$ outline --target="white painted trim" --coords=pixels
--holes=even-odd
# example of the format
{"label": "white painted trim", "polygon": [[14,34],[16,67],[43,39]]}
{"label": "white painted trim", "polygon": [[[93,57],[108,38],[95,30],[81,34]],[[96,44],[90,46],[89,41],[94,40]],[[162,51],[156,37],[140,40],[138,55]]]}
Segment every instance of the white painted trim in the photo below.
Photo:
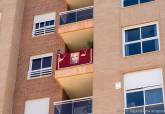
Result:
{"label": "white painted trim", "polygon": [[59,15],[69,14],[68,13],[81,11],[83,10],[90,9],[94,8],[94,6],[89,6],[85,7],[77,9],[67,11],[61,12],[60,11]]}
{"label": "white painted trim", "polygon": [[[132,109],[139,108],[143,108],[148,106],[152,106],[164,104],[163,101],[162,103],[158,103],[147,105],[138,106],[134,107],[124,108],[127,109]],[[144,109],[144,111],[145,111],[145,110]]]}
{"label": "white painted trim", "polygon": [[66,104],[72,102],[77,102],[82,101],[91,100],[92,98],[92,96],[88,97],[87,97],[75,99],[68,100],[56,102],[54,102],[54,105],[62,104]]}
{"label": "white painted trim", "polygon": [[[156,52],[161,50],[160,41],[160,35],[159,31],[160,27],[159,29],[159,24],[156,20],[156,22],[152,22],[143,24],[135,25],[133,26],[123,27],[122,32],[122,40],[123,44],[122,42],[123,47],[122,45],[123,51],[123,57],[128,57],[137,55],[146,54],[142,52],[144,50],[141,49],[141,53],[139,54],[132,55],[126,56],[125,53],[125,45],[130,44],[137,43],[141,43],[141,47],[142,49],[142,43],[143,41],[147,41],[155,39],[158,39],[159,50],[154,51],[150,52],[146,52],[149,53],[151,53]],[[156,26],[157,36],[148,38],[142,39],[136,41],[126,42],[125,39],[125,31],[128,30],[138,28],[140,28],[140,38],[141,36],[141,28],[147,26],[154,25],[155,23]]]}
{"label": "white painted trim", "polygon": [[27,80],[30,80],[28,81],[32,80],[44,78],[53,76],[52,75],[51,73],[51,75],[47,75],[35,77],[31,78],[28,76]]}
{"label": "white painted trim", "polygon": [[[32,72],[31,68],[32,70],[32,61],[35,59],[37,59],[51,56],[52,58],[52,62],[51,60],[52,64],[51,62],[51,69],[53,65],[53,53],[48,53],[46,54],[45,54],[33,56],[30,57],[30,62],[29,66],[28,75],[27,79],[29,80],[43,77],[48,77],[52,75],[39,76],[35,77],[29,77],[31,76],[30,73],[31,72]],[[46,69],[45,67],[44,69]],[[42,69],[41,68],[41,70],[42,70]]]}
{"label": "white painted trim", "polygon": [[38,55],[32,56],[31,55],[30,60],[41,58],[49,56],[53,56],[53,53],[47,53],[45,54]]}
{"label": "white painted trim", "polygon": [[127,30],[136,28],[148,26],[156,24],[157,26],[159,24],[158,21],[153,21],[155,22],[151,22],[142,24],[138,24],[130,26],[124,27],[123,30]]}

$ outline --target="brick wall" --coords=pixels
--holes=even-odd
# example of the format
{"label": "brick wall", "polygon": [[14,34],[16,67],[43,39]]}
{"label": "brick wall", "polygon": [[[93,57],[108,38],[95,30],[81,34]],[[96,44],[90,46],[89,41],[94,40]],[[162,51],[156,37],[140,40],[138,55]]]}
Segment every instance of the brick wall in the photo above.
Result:
{"label": "brick wall", "polygon": [[[66,7],[67,7],[65,2],[63,1],[65,0],[25,0],[25,4],[23,21],[22,28],[22,33],[20,45],[19,64],[18,62],[17,77],[15,90],[14,101],[13,114],[22,114],[24,113],[24,109],[25,101],[28,100],[41,98],[48,97],[50,98],[50,114],[53,114],[53,102],[61,100],[62,98],[66,98],[62,88],[60,86],[54,79],[56,55],[57,50],[60,49],[64,51],[64,42],[56,32],[52,34],[33,38],[32,37],[33,17],[36,15],[38,15],[51,12],[56,12],[58,15],[58,12],[65,11]],[[51,77],[45,77],[31,80],[27,80],[28,71],[30,59],[30,56],[40,55],[47,53],[53,53],[53,73]],[[57,18],[56,23],[57,27],[58,26],[59,18]]]}
{"label": "brick wall", "polygon": [[[99,0],[95,0],[95,14],[94,47],[94,78],[93,91],[94,99],[93,114],[124,114],[124,97],[123,76],[125,73],[139,71],[147,69],[163,68],[163,74],[165,77],[165,61],[164,63],[165,57],[165,17],[165,0],[157,0],[139,5],[136,5],[125,8],[121,8],[121,0],[106,0],[103,2]],[[122,28],[124,27],[153,22],[155,22],[156,20],[159,24],[160,36],[160,51],[131,56],[129,57],[123,57],[122,32]],[[115,89],[115,82],[122,82],[122,88],[118,90]],[[101,79],[101,84],[99,84]]]}

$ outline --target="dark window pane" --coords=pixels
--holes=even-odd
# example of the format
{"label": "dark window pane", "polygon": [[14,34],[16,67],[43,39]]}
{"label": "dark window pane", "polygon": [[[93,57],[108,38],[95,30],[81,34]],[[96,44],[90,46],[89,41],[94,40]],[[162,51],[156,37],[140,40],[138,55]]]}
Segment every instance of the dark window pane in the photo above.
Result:
{"label": "dark window pane", "polygon": [[157,34],[156,25],[152,25],[150,26],[142,27],[141,29],[142,35],[142,39],[152,37],[157,36]]}
{"label": "dark window pane", "polygon": [[92,113],[92,104],[91,100],[87,100],[89,101],[83,101],[75,102],[74,105],[74,114],[88,114]]}
{"label": "dark window pane", "polygon": [[59,106],[55,106],[54,110],[54,114],[61,114],[60,111],[61,111],[61,107]]}
{"label": "dark window pane", "polygon": [[41,69],[41,59],[34,59],[32,62],[32,70],[36,70]]}
{"label": "dark window pane", "polygon": [[66,23],[64,24],[72,23],[77,21],[76,18],[76,13],[74,12],[70,12],[72,13],[64,14],[68,17],[66,19]]}
{"label": "dark window pane", "polygon": [[41,22],[40,24],[40,28],[44,27],[45,26],[45,22]]}
{"label": "dark window pane", "polygon": [[146,114],[165,114],[164,111],[164,105],[162,104],[158,105],[148,106],[145,108]]}
{"label": "dark window pane", "polygon": [[141,52],[141,43],[135,43],[133,44],[129,44],[125,46],[125,56],[133,55],[138,54],[142,53]]}
{"label": "dark window pane", "polygon": [[138,4],[138,0],[124,0],[124,7],[134,5]]}
{"label": "dark window pane", "polygon": [[52,67],[51,66],[52,57],[46,57],[44,58],[43,59],[42,64],[42,68]]}
{"label": "dark window pane", "polygon": [[54,20],[51,20],[50,23],[50,25],[54,25]]}
{"label": "dark window pane", "polygon": [[142,44],[143,49],[143,53],[155,51],[159,50],[159,46],[157,38],[156,40],[154,40],[144,41]]}
{"label": "dark window pane", "polygon": [[146,103],[147,105],[151,104],[162,103],[163,101],[163,96],[162,89],[160,88],[158,89],[149,90],[145,91],[145,95]]}
{"label": "dark window pane", "polygon": [[128,109],[125,110],[125,114],[144,114],[144,108],[142,107],[138,108]]}
{"label": "dark window pane", "polygon": [[140,0],[140,3],[144,3],[152,1],[155,1],[153,0]]}
{"label": "dark window pane", "polygon": [[67,15],[65,14],[61,15],[60,16],[60,25],[67,24]]}
{"label": "dark window pane", "polygon": [[38,29],[39,29],[39,23],[36,23],[35,28]]}
{"label": "dark window pane", "polygon": [[69,103],[65,104],[60,104],[55,106],[55,114],[72,114],[72,103]]}
{"label": "dark window pane", "polygon": [[127,107],[131,107],[140,106],[144,105],[144,100],[143,91],[138,92],[128,93],[126,94],[127,102]]}
{"label": "dark window pane", "polygon": [[46,21],[46,22],[45,26],[49,26],[50,25],[50,21]]}
{"label": "dark window pane", "polygon": [[125,33],[125,41],[128,42],[133,41],[140,40],[140,28],[135,28],[137,29],[126,30]]}
{"label": "dark window pane", "polygon": [[87,10],[82,10],[77,12],[77,21],[80,21],[93,18],[93,9],[85,9]]}

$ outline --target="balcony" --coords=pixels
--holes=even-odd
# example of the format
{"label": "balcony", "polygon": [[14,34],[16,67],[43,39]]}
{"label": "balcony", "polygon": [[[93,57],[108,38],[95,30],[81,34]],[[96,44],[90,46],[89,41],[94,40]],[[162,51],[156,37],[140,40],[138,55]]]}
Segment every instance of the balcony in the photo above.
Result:
{"label": "balcony", "polygon": [[89,7],[82,8],[73,10],[60,13],[60,25],[64,25],[67,24],[81,21],[91,19],[93,18],[93,6],[89,6]]}
{"label": "balcony", "polygon": [[92,114],[92,98],[90,97],[86,97],[88,98],[84,98],[71,100],[59,102],[54,103],[55,107],[55,111],[54,114]]}
{"label": "balcony", "polygon": [[57,67],[55,73],[55,79],[59,82],[66,92],[68,96],[68,97],[73,99],[78,98],[90,96],[92,95],[92,89],[93,71],[93,49],[86,49],[75,53],[71,53],[59,54],[57,57]]}
{"label": "balcony", "polygon": [[84,7],[93,5],[94,4],[94,0],[65,0],[67,4],[69,9],[75,9]]}
{"label": "balcony", "polygon": [[74,51],[80,50],[85,48],[89,48],[88,46],[88,42],[93,41],[93,26],[94,28],[93,21],[93,6],[89,6],[87,7],[86,7],[69,11],[63,12],[60,13],[60,26],[58,26],[58,32],[61,37],[65,43],[69,50],[73,52]]}
{"label": "balcony", "polygon": [[79,31],[80,30],[93,28],[94,24],[93,26],[93,6],[90,6],[86,7],[73,10],[62,12],[58,15],[60,15],[60,26],[58,28],[58,32],[62,37],[63,39],[63,34],[65,34],[71,32]]}
{"label": "balcony", "polygon": [[76,66],[78,65],[89,64],[93,63],[93,50],[92,48],[90,49],[85,49],[78,52],[72,53],[58,54],[57,59],[57,70],[68,67]]}

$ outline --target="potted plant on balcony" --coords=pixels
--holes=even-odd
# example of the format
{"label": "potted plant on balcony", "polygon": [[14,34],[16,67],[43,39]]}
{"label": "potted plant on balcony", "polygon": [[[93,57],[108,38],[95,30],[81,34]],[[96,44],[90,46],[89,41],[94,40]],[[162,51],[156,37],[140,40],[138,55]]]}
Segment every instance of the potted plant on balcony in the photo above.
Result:
{"label": "potted plant on balcony", "polygon": [[88,46],[89,48],[93,48],[93,41],[88,41]]}

